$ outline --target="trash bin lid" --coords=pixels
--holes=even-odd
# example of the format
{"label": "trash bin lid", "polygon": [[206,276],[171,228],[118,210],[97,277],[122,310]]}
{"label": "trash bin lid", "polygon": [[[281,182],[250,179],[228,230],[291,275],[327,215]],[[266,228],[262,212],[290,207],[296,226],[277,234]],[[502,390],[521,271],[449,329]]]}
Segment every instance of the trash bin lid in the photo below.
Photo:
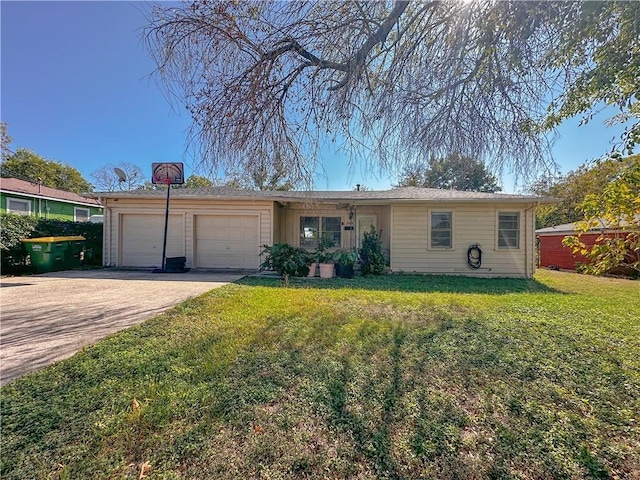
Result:
{"label": "trash bin lid", "polygon": [[55,237],[42,237],[27,239],[20,240],[25,243],[54,243],[66,241],[82,241],[86,240],[85,237],[79,236],[59,236]]}

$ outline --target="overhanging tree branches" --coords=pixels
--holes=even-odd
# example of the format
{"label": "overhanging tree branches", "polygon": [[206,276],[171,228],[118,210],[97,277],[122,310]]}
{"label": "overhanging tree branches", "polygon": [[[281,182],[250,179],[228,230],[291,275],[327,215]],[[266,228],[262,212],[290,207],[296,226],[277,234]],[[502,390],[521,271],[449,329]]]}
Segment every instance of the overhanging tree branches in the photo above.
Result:
{"label": "overhanging tree branches", "polygon": [[[491,162],[498,168],[512,168],[518,173],[528,173],[543,165],[549,165],[548,142],[543,132],[555,124],[547,119],[547,105],[585,65],[586,61],[570,63],[565,30],[578,30],[582,4],[567,2],[315,2],[214,2],[202,0],[176,7],[155,7],[144,37],[158,67],[157,73],[170,94],[181,99],[193,118],[192,137],[201,148],[202,160],[217,167],[231,167],[261,151],[281,160],[294,180],[308,179],[316,169],[320,148],[331,144],[380,168],[454,152]],[[609,10],[600,15],[628,15]],[[590,20],[597,27],[600,17]]]}

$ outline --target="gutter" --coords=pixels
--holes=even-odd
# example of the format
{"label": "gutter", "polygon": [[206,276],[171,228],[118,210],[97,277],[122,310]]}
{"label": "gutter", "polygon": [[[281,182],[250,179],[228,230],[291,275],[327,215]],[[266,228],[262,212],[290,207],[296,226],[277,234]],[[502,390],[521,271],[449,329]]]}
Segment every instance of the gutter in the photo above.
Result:
{"label": "gutter", "polygon": [[[527,278],[532,278],[535,271],[535,267],[531,269],[531,277],[529,277],[529,253],[528,251],[529,247],[528,243],[529,239],[529,228],[525,228],[525,274]],[[540,205],[539,201],[533,205],[525,210],[525,227],[527,222],[527,213],[532,210],[536,209]],[[534,239],[535,237],[535,215],[533,215],[532,221],[532,225],[534,232]],[[532,263],[535,263],[535,259],[534,259]],[[535,244],[534,246],[534,252],[535,250]]]}

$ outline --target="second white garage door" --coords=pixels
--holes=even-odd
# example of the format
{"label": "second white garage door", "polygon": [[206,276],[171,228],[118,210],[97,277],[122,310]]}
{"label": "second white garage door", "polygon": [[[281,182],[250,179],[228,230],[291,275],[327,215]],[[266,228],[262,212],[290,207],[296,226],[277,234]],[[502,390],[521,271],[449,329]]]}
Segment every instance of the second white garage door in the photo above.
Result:
{"label": "second white garage door", "polygon": [[259,255],[260,251],[259,224],[259,217],[248,215],[197,215],[195,219],[195,266],[199,268],[227,268],[258,269],[260,262]]}

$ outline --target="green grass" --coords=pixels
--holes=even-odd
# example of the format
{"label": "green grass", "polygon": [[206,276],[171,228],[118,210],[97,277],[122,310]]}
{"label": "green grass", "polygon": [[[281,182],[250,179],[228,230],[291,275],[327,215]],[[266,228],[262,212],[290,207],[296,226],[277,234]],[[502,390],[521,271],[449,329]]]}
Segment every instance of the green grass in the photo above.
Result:
{"label": "green grass", "polygon": [[2,443],[0,476],[4,479],[138,478],[144,463],[146,479],[218,478],[567,479],[640,478],[640,282],[540,271],[534,280],[404,276],[321,281],[298,280],[286,289],[277,280],[249,279],[185,302],[167,314],[104,340],[69,359],[1,388]]}

